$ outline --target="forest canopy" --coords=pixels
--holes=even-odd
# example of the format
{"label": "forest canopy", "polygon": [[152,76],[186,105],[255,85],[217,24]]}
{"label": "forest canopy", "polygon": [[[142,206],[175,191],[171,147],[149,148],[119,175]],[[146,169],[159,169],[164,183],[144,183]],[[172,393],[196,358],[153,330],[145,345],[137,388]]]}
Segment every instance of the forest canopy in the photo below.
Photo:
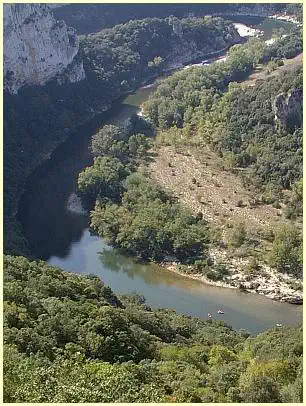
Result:
{"label": "forest canopy", "polygon": [[117,296],[96,276],[83,276],[62,271],[43,262],[31,262],[21,257],[4,256],[4,263],[4,395],[4,402],[266,402],[302,402],[302,329],[298,327],[275,328],[251,338],[246,332],[237,332],[220,321],[204,320],[177,314],[169,309],[158,310],[150,308],[141,296]]}

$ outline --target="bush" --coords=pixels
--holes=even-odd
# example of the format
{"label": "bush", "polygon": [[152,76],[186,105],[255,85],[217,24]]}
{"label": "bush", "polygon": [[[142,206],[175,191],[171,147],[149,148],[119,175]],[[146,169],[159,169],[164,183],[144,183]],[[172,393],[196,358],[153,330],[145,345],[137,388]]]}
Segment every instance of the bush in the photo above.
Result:
{"label": "bush", "polygon": [[238,223],[232,228],[231,232],[228,233],[228,244],[232,247],[237,248],[239,247],[246,242],[247,236],[247,232],[244,223]]}
{"label": "bush", "polygon": [[251,258],[247,266],[247,271],[251,273],[255,272],[256,273],[260,268],[259,264],[256,258],[252,257]]}
{"label": "bush", "polygon": [[202,270],[204,271],[207,278],[212,280],[215,281],[219,281],[223,280],[225,276],[229,275],[230,273],[224,264],[217,264],[212,268],[210,268],[205,271],[206,270]]}
{"label": "bush", "polygon": [[300,277],[302,270],[302,238],[300,233],[295,226],[291,225],[285,225],[277,230],[272,246],[272,250],[268,256],[268,262],[270,266],[275,267],[282,272],[288,272]]}

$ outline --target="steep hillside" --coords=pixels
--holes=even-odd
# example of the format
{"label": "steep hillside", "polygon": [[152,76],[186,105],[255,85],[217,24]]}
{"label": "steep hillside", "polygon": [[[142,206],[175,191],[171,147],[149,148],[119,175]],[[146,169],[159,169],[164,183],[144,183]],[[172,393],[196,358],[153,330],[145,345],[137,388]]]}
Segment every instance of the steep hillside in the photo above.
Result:
{"label": "steep hillside", "polygon": [[4,88],[15,95],[22,86],[29,85],[43,85],[56,75],[65,73],[68,82],[76,82],[84,79],[85,75],[82,62],[76,58],[78,51],[78,41],[75,30],[67,27],[63,21],[57,21],[51,13],[49,5],[35,4],[4,4]]}
{"label": "steep hillside", "polygon": [[247,333],[237,332],[221,322],[180,315],[170,310],[153,310],[145,302],[144,298],[137,296],[117,296],[96,277],[71,274],[48,266],[43,262],[30,262],[24,258],[6,256],[4,260],[4,319],[4,402],[13,402],[217,402],[302,402],[302,330],[298,327],[282,327],[271,330],[252,338]]}
{"label": "steep hillside", "polygon": [[[143,116],[153,124],[157,134],[154,151],[157,156],[150,165],[151,177],[176,195],[181,202],[217,230],[217,236],[210,253],[216,268],[221,262],[226,268],[228,273],[206,273],[206,277],[217,284],[237,287],[263,294],[275,299],[299,303],[302,299],[302,286],[300,280],[302,276],[302,118],[302,70],[298,64],[290,69],[282,69],[284,55],[293,56],[301,50],[301,30],[292,30],[290,37],[278,41],[271,47],[257,40],[231,48],[227,61],[176,73],[159,85],[156,91],[144,105]],[[266,65],[266,73],[270,68],[275,75],[264,74],[256,83],[242,79],[260,63]],[[195,274],[200,280],[204,278],[197,266],[190,266],[186,269],[178,266],[179,271]],[[242,83],[234,83],[233,76],[237,78]],[[276,59],[266,64],[271,56]]]}
{"label": "steep hillside", "polygon": [[[58,72],[45,86],[25,86],[19,89],[18,95],[13,95],[8,92],[4,93],[4,125],[5,177],[4,181],[5,193],[5,249],[11,253],[26,253],[26,243],[22,237],[19,226],[14,219],[26,177],[44,158],[78,126],[90,120],[96,115],[108,109],[115,100],[131,91],[149,78],[157,75],[172,64],[186,62],[190,59],[231,45],[241,40],[233,25],[219,18],[193,19],[179,20],[175,18],[138,20],[103,31],[96,34],[81,38],[79,52],[75,58],[84,68],[86,78],[76,83],[69,83],[71,63],[63,73]],[[52,47],[59,40],[53,37],[52,27],[41,36],[42,40],[36,41],[40,25],[34,31],[35,21],[25,25],[24,21],[21,25],[24,35],[29,34],[26,29],[34,35],[32,44],[30,35],[28,39],[30,45],[37,54],[36,45],[40,49],[49,34]],[[47,80],[51,72],[55,73],[58,67],[52,65],[43,80]],[[60,25],[62,34],[67,31],[66,27],[51,20],[50,24]],[[20,57],[18,48],[14,48],[14,61]],[[42,10],[44,19],[49,19],[49,12]],[[72,45],[68,44],[66,55],[70,55]],[[11,41],[8,34],[4,41]],[[52,63],[52,60],[38,63]],[[66,41],[68,34],[62,38]]]}

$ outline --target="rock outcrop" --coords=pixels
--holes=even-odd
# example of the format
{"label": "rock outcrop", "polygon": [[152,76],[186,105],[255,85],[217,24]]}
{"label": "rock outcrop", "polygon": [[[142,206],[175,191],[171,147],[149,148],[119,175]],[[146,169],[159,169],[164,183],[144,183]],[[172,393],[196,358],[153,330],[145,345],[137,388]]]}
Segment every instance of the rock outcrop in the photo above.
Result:
{"label": "rock outcrop", "polygon": [[76,33],[74,29],[70,28],[62,21],[57,21],[52,14],[50,5],[46,4],[4,4],[4,88],[15,95],[21,87],[25,85],[43,85],[51,79],[60,74],[64,74],[64,82],[73,82],[81,80],[86,76],[83,67],[83,63],[75,58],[78,52],[78,41]]}
{"label": "rock outcrop", "polygon": [[288,94],[282,93],[276,96],[273,102],[273,111],[275,115],[275,120],[280,122],[283,125],[287,127],[297,127],[301,124],[302,116],[302,107],[303,95],[302,90],[298,88],[293,88],[295,89],[290,90]]}
{"label": "rock outcrop", "polygon": [[232,45],[242,43],[244,40],[239,34],[234,25],[229,25],[221,35],[216,35],[214,38],[214,46],[209,42],[204,41],[200,43],[195,40],[188,37],[188,30],[180,22],[180,20],[173,18],[170,22],[173,28],[173,32],[176,36],[176,40],[173,44],[172,50],[165,60],[165,71],[181,68],[188,63],[202,59],[214,58],[223,53]]}

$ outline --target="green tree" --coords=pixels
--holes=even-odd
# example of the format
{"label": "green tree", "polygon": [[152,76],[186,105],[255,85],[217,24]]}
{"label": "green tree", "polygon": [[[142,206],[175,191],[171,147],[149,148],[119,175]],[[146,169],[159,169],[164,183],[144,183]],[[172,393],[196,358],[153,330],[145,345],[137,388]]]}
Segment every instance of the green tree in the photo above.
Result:
{"label": "green tree", "polygon": [[281,402],[281,397],[278,384],[271,378],[265,375],[249,374],[247,373],[242,375],[240,381],[239,385],[241,396],[244,402],[253,403],[274,403]]}
{"label": "green tree", "polygon": [[228,237],[228,241],[229,245],[236,248],[239,247],[246,241],[247,237],[247,232],[244,223],[238,223],[237,225],[236,223],[229,233]]}
{"label": "green tree", "polygon": [[125,168],[117,158],[112,158],[107,156],[105,157],[99,157],[95,158],[93,166],[87,168],[82,172],[80,174],[78,180],[78,193],[87,207],[90,207],[98,197],[105,197],[112,200],[118,200],[122,191],[122,182],[128,174]]}
{"label": "green tree", "polygon": [[116,145],[116,142],[121,140],[123,136],[122,131],[117,126],[111,125],[104,125],[92,138],[91,145],[91,149],[92,153],[95,157],[100,156],[108,155],[112,155],[114,144]]}
{"label": "green tree", "polygon": [[213,345],[209,353],[209,359],[208,364],[211,365],[222,365],[222,364],[230,362],[235,361],[238,359],[237,355],[232,351],[224,346],[220,345]]}
{"label": "green tree", "polygon": [[294,274],[300,277],[302,266],[302,242],[301,235],[299,231],[295,226],[291,225],[284,225],[277,230],[270,254],[269,253],[268,259],[269,265],[276,268],[281,271],[286,271]]}

